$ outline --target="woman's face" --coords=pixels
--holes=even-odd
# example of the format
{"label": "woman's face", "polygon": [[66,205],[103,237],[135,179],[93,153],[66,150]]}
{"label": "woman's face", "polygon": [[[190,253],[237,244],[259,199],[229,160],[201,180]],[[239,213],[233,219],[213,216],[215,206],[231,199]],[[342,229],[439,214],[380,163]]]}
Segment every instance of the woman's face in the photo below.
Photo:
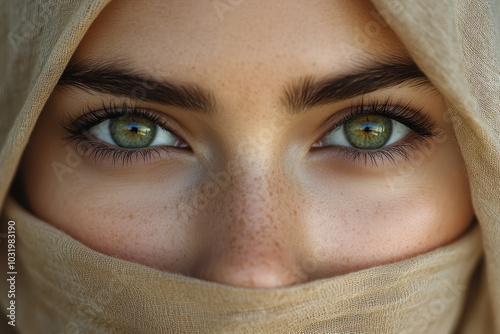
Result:
{"label": "woman's face", "polygon": [[279,287],[342,274],[411,257],[449,243],[463,233],[473,219],[468,182],[443,98],[413,63],[400,41],[367,1],[335,0],[237,1],[157,0],[141,1],[124,0],[111,2],[89,29],[43,111],[24,156],[21,174],[28,206],[37,215],[97,251],[145,265],[198,278],[243,287]]}

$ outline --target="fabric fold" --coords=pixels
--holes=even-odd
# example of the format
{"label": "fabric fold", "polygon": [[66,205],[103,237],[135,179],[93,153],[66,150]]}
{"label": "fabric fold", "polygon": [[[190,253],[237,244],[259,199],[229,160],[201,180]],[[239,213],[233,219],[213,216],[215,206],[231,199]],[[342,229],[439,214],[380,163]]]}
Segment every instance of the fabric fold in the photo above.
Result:
{"label": "fabric fold", "polygon": [[[451,244],[407,260],[363,270],[345,275],[311,282],[301,285],[276,289],[250,289],[233,287],[161,271],[138,264],[114,258],[92,250],[54,227],[32,215],[10,197],[5,206],[4,221],[14,220],[18,237],[16,248],[18,260],[22,267],[18,273],[18,329],[22,333],[57,333],[71,330],[82,333],[335,333],[452,333],[458,323],[467,293],[470,279],[482,255],[480,230],[476,224],[463,236]],[[6,296],[2,296],[2,306],[6,308]]]}

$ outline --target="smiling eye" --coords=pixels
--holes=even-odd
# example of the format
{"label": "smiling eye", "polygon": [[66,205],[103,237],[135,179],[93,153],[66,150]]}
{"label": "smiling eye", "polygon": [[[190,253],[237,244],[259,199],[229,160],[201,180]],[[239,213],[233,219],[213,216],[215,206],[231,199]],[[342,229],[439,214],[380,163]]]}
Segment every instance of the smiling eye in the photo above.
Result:
{"label": "smiling eye", "polygon": [[115,117],[117,118],[108,119],[89,129],[90,133],[97,138],[106,143],[120,147],[130,149],[138,149],[147,147],[160,145],[171,146],[179,146],[179,143],[182,143],[174,134],[151,121],[143,117],[129,116]]}
{"label": "smiling eye", "polygon": [[340,126],[329,132],[324,138],[322,146],[330,146],[334,145],[341,146],[346,146],[364,150],[371,150],[378,149],[396,142],[407,136],[411,130],[403,124],[385,116],[373,114],[359,116],[347,121]]}

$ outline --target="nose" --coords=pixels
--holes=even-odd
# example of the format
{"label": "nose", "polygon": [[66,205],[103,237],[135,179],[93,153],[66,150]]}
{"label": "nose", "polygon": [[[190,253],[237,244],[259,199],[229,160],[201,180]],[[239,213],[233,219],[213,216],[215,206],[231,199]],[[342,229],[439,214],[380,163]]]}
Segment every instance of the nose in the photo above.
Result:
{"label": "nose", "polygon": [[206,280],[235,286],[253,288],[273,288],[298,284],[307,281],[308,274],[302,269],[298,261],[305,253],[303,225],[300,214],[301,191],[284,174],[283,170],[276,168],[258,168],[254,167],[244,168],[236,175],[231,175],[230,181],[223,185],[217,195],[211,199],[204,212],[200,213],[197,223],[205,228],[201,251],[193,271],[192,276]]}

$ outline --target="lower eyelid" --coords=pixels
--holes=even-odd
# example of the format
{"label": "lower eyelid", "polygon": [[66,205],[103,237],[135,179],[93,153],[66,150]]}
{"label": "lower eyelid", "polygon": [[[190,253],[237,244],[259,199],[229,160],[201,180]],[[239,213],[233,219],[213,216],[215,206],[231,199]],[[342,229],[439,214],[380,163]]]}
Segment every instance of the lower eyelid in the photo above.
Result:
{"label": "lower eyelid", "polygon": [[[108,165],[110,164],[114,166],[118,163],[120,163],[125,166],[129,165],[133,166],[137,164],[141,164],[155,161],[166,158],[185,149],[160,145],[137,149],[129,149],[117,147],[107,143],[97,140],[81,137],[76,143],[75,150],[79,155],[99,165],[101,164]],[[108,161],[107,164],[103,162]]]}
{"label": "lower eyelid", "polygon": [[329,160],[334,164],[339,163],[347,163],[352,167],[352,163],[357,164],[363,167],[371,167],[375,168],[384,166],[388,162],[395,167],[398,164],[412,159],[412,155],[424,149],[429,148],[431,138],[422,136],[410,130],[408,134],[403,138],[391,144],[375,150],[364,150],[349,146],[332,145],[310,149],[313,155]]}
{"label": "lower eyelid", "polygon": [[357,149],[350,147],[343,146],[339,146],[337,149],[339,154],[345,159],[350,160],[349,164],[355,163],[360,164],[364,167],[378,167],[385,164],[387,159],[392,165],[396,165],[398,157],[396,154],[400,156],[402,155],[404,156],[408,155],[404,152],[399,150],[394,150],[394,148],[389,149],[381,149],[374,151],[365,151]]}

